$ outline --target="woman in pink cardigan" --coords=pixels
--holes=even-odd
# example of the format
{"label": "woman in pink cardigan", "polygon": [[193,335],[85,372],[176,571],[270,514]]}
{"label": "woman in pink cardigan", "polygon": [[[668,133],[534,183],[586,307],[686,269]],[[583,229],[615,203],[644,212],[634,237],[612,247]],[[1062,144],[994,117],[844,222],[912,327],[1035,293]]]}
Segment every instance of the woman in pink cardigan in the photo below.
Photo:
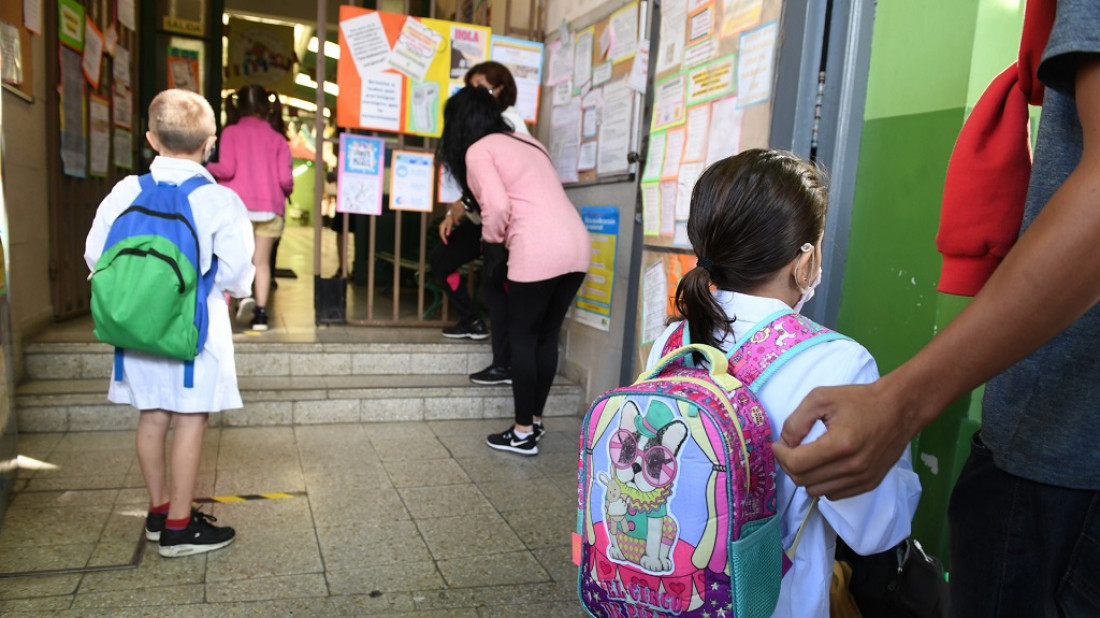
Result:
{"label": "woman in pink cardigan", "polygon": [[291,156],[280,102],[275,94],[255,84],[244,87],[226,100],[227,124],[219,141],[219,161],[209,163],[207,168],[220,184],[234,190],[245,204],[253,226],[255,241],[253,260],[256,270],[253,299],[242,299],[238,312],[238,320],[246,316],[250,307],[254,307],[251,325],[253,330],[264,331],[268,329],[267,305],[272,277],[270,260],[274,244],[282,236],[286,200],[293,189]]}
{"label": "woman in pink cardigan", "polygon": [[484,247],[484,277],[507,281],[508,295],[508,329],[512,351],[512,381],[515,423],[505,431],[487,436],[487,444],[492,448],[524,455],[536,455],[543,434],[542,415],[557,367],[559,333],[567,310],[586,275],[591,251],[587,230],[577,211],[564,192],[548,153],[536,139],[516,133],[501,115],[494,97],[484,88],[468,85],[450,98],[446,104],[440,150],[442,160],[456,180],[476,199],[481,215]]}

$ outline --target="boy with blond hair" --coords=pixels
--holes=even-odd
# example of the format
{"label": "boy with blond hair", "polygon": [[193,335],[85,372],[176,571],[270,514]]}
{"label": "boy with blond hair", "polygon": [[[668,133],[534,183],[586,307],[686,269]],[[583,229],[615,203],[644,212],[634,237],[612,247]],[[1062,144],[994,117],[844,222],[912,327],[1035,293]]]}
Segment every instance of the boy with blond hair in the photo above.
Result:
{"label": "boy with blond hair", "polygon": [[[128,349],[116,358],[116,369],[107,394],[111,402],[132,405],[140,411],[136,437],[137,454],[151,502],[146,519],[146,539],[159,542],[159,553],[167,558],[211,551],[228,545],[236,537],[233,528],[213,526],[215,518],[192,507],[203,437],[210,413],[242,407],[235,370],[232,334],[225,294],[238,297],[248,296],[254,275],[252,230],[243,203],[231,189],[218,186],[203,165],[212,152],[216,140],[214,114],[208,102],[198,94],[173,88],[159,93],[150,104],[147,140],[158,155],[150,166],[151,179],[156,184],[194,187],[188,195],[198,246],[198,271],[205,274],[216,268],[210,293],[196,302],[206,303],[209,319],[205,343],[188,369],[190,383],[185,378],[185,361]],[[114,221],[127,212],[151,180],[132,175],[121,180],[101,203],[86,242],[85,259],[94,276]],[[166,438],[169,427],[175,427],[170,458],[166,465]],[[171,484],[166,480],[170,467]]]}

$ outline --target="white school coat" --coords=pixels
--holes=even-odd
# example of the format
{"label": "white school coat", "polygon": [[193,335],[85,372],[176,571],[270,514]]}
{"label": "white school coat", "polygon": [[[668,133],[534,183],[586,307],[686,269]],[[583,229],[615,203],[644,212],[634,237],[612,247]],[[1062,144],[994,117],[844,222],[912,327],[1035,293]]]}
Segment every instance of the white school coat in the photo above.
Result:
{"label": "white school coat", "polygon": [[[908,448],[876,489],[855,497],[833,501],[822,497],[808,522],[791,569],[783,579],[775,617],[825,618],[829,616],[829,596],[837,533],[857,552],[864,555],[887,550],[909,536],[913,517],[921,492],[919,480],[912,468],[910,453]],[[863,346],[851,340],[837,340],[814,346],[791,357],[765,384],[757,394],[770,420],[774,438],[778,439],[785,421],[810,391],[817,387],[874,382],[879,377],[875,361]],[[739,343],[764,318],[789,307],[780,300],[718,290],[715,296],[733,323],[734,336]],[[794,498],[781,523],[784,547],[789,548],[812,500],[804,489],[796,487],[791,479],[776,465],[778,508],[785,508],[794,491]],[[670,326],[654,343],[647,364],[648,368],[655,366],[665,343],[678,323]],[[825,432],[825,425],[818,420],[803,443],[814,441]],[[721,345],[726,352],[736,346],[735,339],[727,338]]]}
{"label": "white school coat", "polygon": [[[207,300],[209,315],[208,335],[203,349],[194,360],[194,388],[184,388],[183,361],[127,350],[124,355],[124,380],[116,381],[113,369],[107,398],[112,402],[131,405],[141,410],[160,409],[177,412],[213,412],[242,407],[236,376],[231,326],[224,291],[235,297],[249,296],[255,270],[251,262],[254,249],[253,231],[244,204],[231,189],[213,184],[197,188],[189,197],[199,241],[201,271],[210,269],[212,255],[218,255],[218,269],[214,287]],[[101,203],[86,241],[85,260],[91,271],[102,253],[112,223],[140,193],[139,177],[131,175],[119,182]],[[201,175],[214,183],[213,177],[198,163],[181,159],[157,156],[150,167],[154,180],[179,184],[196,175]]]}

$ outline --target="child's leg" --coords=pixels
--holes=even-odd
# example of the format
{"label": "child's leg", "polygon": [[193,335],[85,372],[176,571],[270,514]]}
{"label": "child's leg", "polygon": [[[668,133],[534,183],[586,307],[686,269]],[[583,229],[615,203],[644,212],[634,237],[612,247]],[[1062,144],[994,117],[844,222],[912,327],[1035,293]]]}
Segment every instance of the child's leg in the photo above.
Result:
{"label": "child's leg", "polygon": [[178,520],[190,517],[204,434],[208,419],[208,413],[194,413],[190,414],[176,413],[171,456],[171,471],[172,475],[171,492],[171,503],[168,520]]}
{"label": "child's leg", "polygon": [[256,271],[254,283],[254,296],[257,307],[266,308],[269,295],[271,276],[270,258],[275,239],[271,237],[256,235],[253,261]]}
{"label": "child's leg", "polygon": [[171,419],[171,414],[163,410],[141,410],[136,436],[136,446],[138,458],[152,506],[159,506],[169,501],[170,497],[166,479],[165,456],[165,440]]}

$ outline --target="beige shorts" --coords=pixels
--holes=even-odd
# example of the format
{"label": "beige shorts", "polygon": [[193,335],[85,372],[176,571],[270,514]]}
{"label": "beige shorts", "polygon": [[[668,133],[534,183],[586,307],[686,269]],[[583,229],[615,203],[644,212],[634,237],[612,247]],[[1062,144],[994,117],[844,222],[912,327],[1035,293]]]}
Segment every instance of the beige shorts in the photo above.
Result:
{"label": "beige shorts", "polygon": [[255,235],[258,236],[273,238],[281,238],[285,226],[284,217],[276,215],[274,218],[266,221],[252,221],[253,230]]}

